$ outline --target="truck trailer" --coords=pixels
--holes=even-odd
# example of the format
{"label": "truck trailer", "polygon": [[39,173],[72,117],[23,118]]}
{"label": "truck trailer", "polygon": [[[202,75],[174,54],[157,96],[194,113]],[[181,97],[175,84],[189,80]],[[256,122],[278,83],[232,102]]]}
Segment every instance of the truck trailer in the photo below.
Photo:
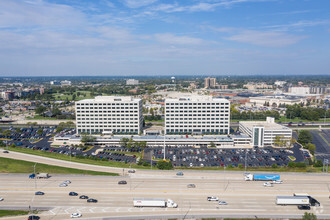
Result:
{"label": "truck trailer", "polygon": [[276,180],[280,180],[280,175],[278,174],[246,174],[244,178],[246,182],[247,181],[265,181]]}
{"label": "truck trailer", "polygon": [[177,208],[178,206],[174,201],[170,199],[166,200],[165,199],[149,198],[135,198],[134,197],[133,202],[134,207],[162,207]]}
{"label": "truck trailer", "polygon": [[276,204],[279,205],[310,205],[310,199],[308,197],[304,196],[277,196],[276,199]]}
{"label": "truck trailer", "polygon": [[50,177],[48,173],[37,173],[36,176],[37,179],[43,178],[48,179]]}

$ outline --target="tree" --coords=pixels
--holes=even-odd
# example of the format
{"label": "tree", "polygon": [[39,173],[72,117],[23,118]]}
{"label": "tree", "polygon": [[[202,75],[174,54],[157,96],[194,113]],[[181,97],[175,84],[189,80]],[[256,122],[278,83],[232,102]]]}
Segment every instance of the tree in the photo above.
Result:
{"label": "tree", "polygon": [[315,165],[314,163],[314,167],[322,167],[323,165],[323,164],[322,160],[316,160]]}
{"label": "tree", "polygon": [[298,138],[298,142],[302,144],[303,145],[304,145],[311,142],[313,139],[313,137],[311,133],[309,133],[311,132],[307,130],[303,130],[299,132]]}
{"label": "tree", "polygon": [[317,216],[315,214],[311,213],[308,213],[306,211],[302,217],[302,220],[317,220]]}
{"label": "tree", "polygon": [[123,137],[120,141],[120,145],[124,147],[128,147],[127,146],[129,139],[130,138],[125,138]]}
{"label": "tree", "polygon": [[36,108],[35,113],[40,115],[44,113],[47,109],[47,108],[43,106],[40,106]]}
{"label": "tree", "polygon": [[157,162],[157,165],[156,165],[158,169],[163,170],[169,170],[173,169],[173,166],[171,162],[161,161]]}
{"label": "tree", "polygon": [[210,142],[210,147],[215,148],[217,146],[213,143],[215,142]]}
{"label": "tree", "polygon": [[313,156],[316,148],[316,146],[314,144],[308,143],[307,146],[306,146],[311,153]]}
{"label": "tree", "polygon": [[81,139],[81,142],[84,143],[95,142],[96,141],[96,137],[88,135],[83,135]]}
{"label": "tree", "polygon": [[41,135],[43,133],[43,129],[38,129],[37,132],[37,134]]}

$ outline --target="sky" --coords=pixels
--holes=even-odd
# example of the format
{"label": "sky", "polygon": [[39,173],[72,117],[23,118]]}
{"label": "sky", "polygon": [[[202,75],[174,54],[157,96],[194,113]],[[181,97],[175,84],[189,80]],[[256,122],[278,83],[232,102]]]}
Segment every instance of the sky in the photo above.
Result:
{"label": "sky", "polygon": [[141,76],[176,75],[240,75],[269,74],[274,75],[317,74],[330,75],[330,0],[325,0],[0,0],[0,77],[13,76],[124,76],[137,75]]}

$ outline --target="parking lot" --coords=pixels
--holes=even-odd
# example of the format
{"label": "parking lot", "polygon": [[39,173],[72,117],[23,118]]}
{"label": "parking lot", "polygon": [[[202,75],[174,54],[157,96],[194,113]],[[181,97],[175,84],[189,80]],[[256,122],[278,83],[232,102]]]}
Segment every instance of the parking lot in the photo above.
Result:
{"label": "parking lot", "polygon": [[[165,158],[171,161],[174,166],[179,167],[225,167],[229,166],[236,167],[240,166],[255,167],[269,167],[275,164],[278,166],[286,166],[290,160],[289,156],[295,157],[297,162],[303,161],[306,157],[297,144],[289,150],[287,149],[277,149],[269,147],[261,149],[226,149],[208,148],[204,147],[200,148],[176,147],[166,147]],[[156,165],[157,161],[164,158],[163,147],[153,148],[148,147],[144,149],[138,147],[129,149],[119,146],[108,146],[104,147],[96,146],[89,149],[84,146],[71,146],[67,145],[51,146],[50,138],[56,133],[55,128],[47,127],[41,127],[37,128],[29,127],[27,128],[7,128],[10,132],[5,136],[0,136],[0,138],[12,139],[6,143],[10,146],[13,142],[18,147],[34,150],[46,151],[59,154],[83,157],[87,157],[107,161],[113,161],[127,163],[137,163],[140,159],[150,163],[152,158],[154,159],[152,163]],[[75,129],[66,128],[62,132],[56,135],[69,135],[75,133]],[[144,153],[142,158],[138,158],[142,151]]]}
{"label": "parking lot", "polygon": [[[230,165],[233,167],[237,167],[240,163],[243,166],[253,167],[257,167],[261,166],[266,167],[272,166],[274,163],[278,166],[282,166],[287,165],[290,160],[289,156],[295,156],[295,152],[291,150],[285,149],[263,148],[265,149],[221,149],[199,148],[166,148],[165,158],[171,160],[174,166],[181,167],[226,167]],[[158,159],[163,159],[164,155],[163,148],[154,148],[152,149],[145,149],[145,155],[153,153],[153,158]],[[303,154],[298,149],[297,154]],[[145,156],[144,159],[147,160],[150,158]]]}

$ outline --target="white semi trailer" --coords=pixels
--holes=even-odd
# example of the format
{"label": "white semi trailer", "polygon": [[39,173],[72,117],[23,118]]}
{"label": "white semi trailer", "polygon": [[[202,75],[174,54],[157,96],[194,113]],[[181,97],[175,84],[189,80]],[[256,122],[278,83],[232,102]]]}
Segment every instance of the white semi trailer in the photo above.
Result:
{"label": "white semi trailer", "polygon": [[279,205],[310,205],[310,198],[305,196],[277,196],[276,199],[276,204]]}
{"label": "white semi trailer", "polygon": [[135,198],[134,197],[133,202],[134,207],[162,207],[177,208],[178,206],[174,201],[170,199],[166,200],[165,199],[149,198]]}

